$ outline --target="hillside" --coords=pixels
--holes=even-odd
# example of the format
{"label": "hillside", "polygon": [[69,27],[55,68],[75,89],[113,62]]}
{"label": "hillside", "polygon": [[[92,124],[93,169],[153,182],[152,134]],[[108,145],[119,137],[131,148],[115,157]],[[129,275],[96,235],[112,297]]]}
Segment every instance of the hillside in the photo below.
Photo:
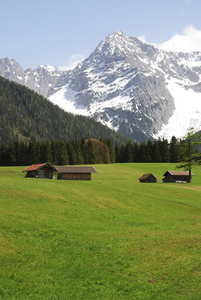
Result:
{"label": "hillside", "polygon": [[10,141],[14,141],[15,139],[22,140],[44,141],[49,140],[63,140],[87,138],[109,138],[113,141],[111,142],[120,144],[124,143],[128,140],[114,131],[99,123],[93,120],[83,116],[76,116],[70,113],[65,112],[57,106],[50,102],[42,96],[22,85],[10,81],[0,76],[0,144],[4,142],[8,144]]}

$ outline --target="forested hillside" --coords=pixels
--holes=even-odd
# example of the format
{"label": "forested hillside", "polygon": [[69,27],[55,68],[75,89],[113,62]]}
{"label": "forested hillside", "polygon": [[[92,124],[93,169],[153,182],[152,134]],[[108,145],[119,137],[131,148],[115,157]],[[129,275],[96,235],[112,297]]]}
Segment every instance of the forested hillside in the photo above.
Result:
{"label": "forested hillside", "polygon": [[16,140],[23,141],[34,141],[39,142],[57,140],[65,140],[65,141],[73,139],[90,138],[110,138],[114,144],[123,144],[127,142],[127,139],[114,131],[93,120],[83,116],[75,116],[62,110],[57,106],[54,105],[42,96],[39,95],[35,92],[23,86],[8,80],[0,76],[0,145],[4,143],[7,144]]}

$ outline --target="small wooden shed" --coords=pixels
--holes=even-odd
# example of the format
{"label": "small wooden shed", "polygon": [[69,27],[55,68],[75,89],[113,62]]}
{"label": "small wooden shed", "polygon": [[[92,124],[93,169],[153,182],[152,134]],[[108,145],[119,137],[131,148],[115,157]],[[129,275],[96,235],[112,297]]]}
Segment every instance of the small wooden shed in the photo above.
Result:
{"label": "small wooden shed", "polygon": [[157,180],[155,176],[151,173],[147,173],[149,174],[145,174],[143,175],[139,178],[140,182],[147,183],[153,183],[157,182]]}
{"label": "small wooden shed", "polygon": [[97,172],[94,167],[87,166],[81,167],[73,167],[57,166],[58,174],[58,175],[57,179],[66,180],[91,180],[91,173],[97,173]]}
{"label": "small wooden shed", "polygon": [[27,172],[26,176],[24,177],[30,177],[52,179],[54,177],[54,173],[57,172],[57,169],[46,162],[47,163],[38,164],[34,164],[27,168],[28,169],[23,170],[23,172]]}
{"label": "small wooden shed", "polygon": [[[168,182],[185,183],[189,183],[191,182],[191,178],[189,176],[189,171],[168,171],[170,170],[166,171],[164,175],[162,176],[166,176],[162,179],[163,181],[164,182]],[[191,173],[192,176],[195,176],[193,175],[195,174]]]}

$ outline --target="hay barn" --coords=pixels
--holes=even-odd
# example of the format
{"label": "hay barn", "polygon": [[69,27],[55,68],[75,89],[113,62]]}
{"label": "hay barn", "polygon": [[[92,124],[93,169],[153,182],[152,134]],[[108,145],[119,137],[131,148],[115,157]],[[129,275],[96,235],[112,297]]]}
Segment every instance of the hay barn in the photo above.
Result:
{"label": "hay barn", "polygon": [[138,180],[143,183],[153,183],[157,182],[157,180],[155,176],[151,173],[147,173],[149,174],[145,174],[141,176]]}
{"label": "hay barn", "polygon": [[87,167],[89,166],[83,167],[73,167],[57,166],[56,168],[58,171],[58,175],[57,179],[64,180],[91,180],[91,173],[97,173],[97,172],[94,167]]}
{"label": "hay barn", "polygon": [[[164,181],[162,182],[167,182],[184,183],[189,183],[191,182],[191,178],[189,176],[189,171],[168,171],[170,170],[166,171],[164,175],[162,176],[166,176],[162,179]],[[191,173],[192,176],[195,176],[193,175],[195,174]]]}
{"label": "hay barn", "polygon": [[34,164],[29,167],[21,172],[26,172],[28,173],[24,176],[26,177],[39,178],[52,179],[54,177],[54,173],[58,172],[57,171],[57,169],[52,166],[46,162],[47,163],[38,164]]}

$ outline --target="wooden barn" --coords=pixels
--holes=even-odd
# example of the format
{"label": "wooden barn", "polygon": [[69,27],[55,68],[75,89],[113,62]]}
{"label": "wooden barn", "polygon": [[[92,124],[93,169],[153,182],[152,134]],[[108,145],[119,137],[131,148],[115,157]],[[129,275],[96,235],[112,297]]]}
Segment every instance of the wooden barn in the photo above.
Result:
{"label": "wooden barn", "polygon": [[[170,170],[166,171],[164,175],[162,176],[166,176],[162,179],[163,181],[164,182],[168,182],[185,183],[190,183],[191,181],[191,180],[189,176],[189,171],[168,171]],[[191,173],[192,176],[195,176],[193,175],[195,174]]]}
{"label": "wooden barn", "polygon": [[157,180],[155,176],[151,173],[147,173],[149,174],[145,174],[141,176],[138,180],[141,182],[146,183],[153,183],[157,182]]}
{"label": "wooden barn", "polygon": [[85,166],[83,167],[73,167],[57,166],[58,174],[58,175],[57,179],[66,180],[91,180],[91,173],[97,173],[97,172],[94,167]]}
{"label": "wooden barn", "polygon": [[52,179],[54,177],[54,173],[58,172],[57,171],[57,169],[52,166],[46,162],[47,163],[38,164],[34,164],[27,168],[28,169],[23,170],[23,172],[27,172],[26,177],[44,178],[48,179]]}

